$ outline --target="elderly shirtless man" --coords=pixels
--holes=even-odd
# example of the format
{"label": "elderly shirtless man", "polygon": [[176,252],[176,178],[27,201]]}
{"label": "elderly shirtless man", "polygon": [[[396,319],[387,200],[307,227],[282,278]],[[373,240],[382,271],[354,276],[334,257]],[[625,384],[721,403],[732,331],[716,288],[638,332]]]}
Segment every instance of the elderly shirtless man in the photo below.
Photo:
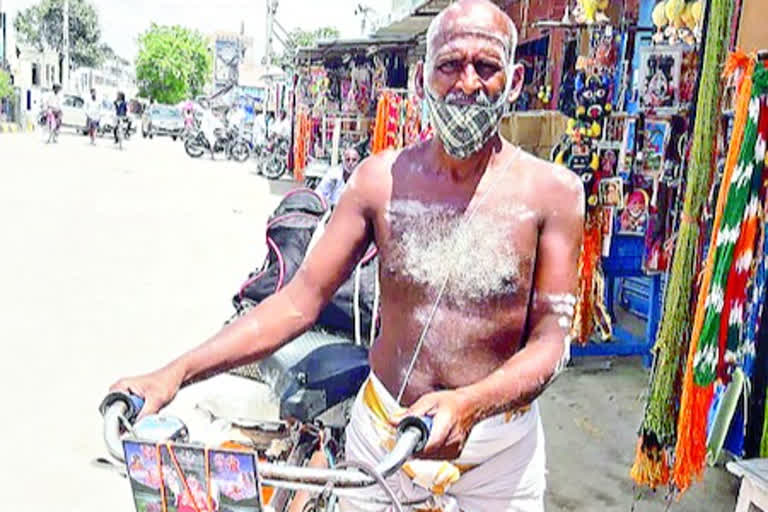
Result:
{"label": "elderly shirtless man", "polygon": [[[149,375],[118,381],[113,388],[129,390],[146,398],[145,413],[155,411],[170,401],[181,386],[267,356],[307,329],[373,240],[381,252],[381,332],[370,353],[371,372],[354,405],[347,431],[346,458],[376,464],[392,444],[393,425],[406,413],[433,416],[433,430],[425,450],[389,481],[404,502],[421,501],[413,510],[442,509],[470,512],[543,511],[545,460],[543,436],[536,399],[562,367],[569,356],[568,333],[574,308],[584,203],[581,181],[567,170],[531,156],[500,138],[498,122],[523,86],[523,69],[513,61],[517,31],[508,16],[487,0],[461,0],[443,11],[429,27],[427,57],[418,74],[419,92],[428,101],[437,137],[416,147],[374,155],[362,162],[353,174],[324,233],[289,285],[203,344]],[[388,510],[379,490],[342,503],[344,510]]]}

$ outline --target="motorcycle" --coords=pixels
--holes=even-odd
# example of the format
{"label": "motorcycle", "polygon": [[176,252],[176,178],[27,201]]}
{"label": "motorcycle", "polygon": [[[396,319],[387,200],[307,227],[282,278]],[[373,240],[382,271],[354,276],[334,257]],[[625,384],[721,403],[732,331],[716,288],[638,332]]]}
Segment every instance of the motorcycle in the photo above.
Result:
{"label": "motorcycle", "polygon": [[221,152],[225,153],[228,159],[233,159],[239,162],[245,162],[251,155],[251,148],[249,143],[245,138],[241,136],[236,128],[233,127],[228,129],[217,128],[214,133],[216,139],[212,149],[204,132],[198,129],[195,133],[185,138],[184,146],[187,154],[193,158],[199,158],[207,151],[215,154]]}
{"label": "motorcycle", "polygon": [[236,126],[232,126],[229,130],[228,133],[231,140],[228,150],[228,154],[230,158],[238,162],[242,163],[246,161],[251,157],[252,145],[240,132],[240,131]]}
{"label": "motorcycle", "polygon": [[[378,485],[385,490],[394,509],[402,511],[402,505],[384,480],[398,471],[407,460],[425,446],[431,430],[432,420],[428,417],[408,417],[399,424],[397,441],[391,452],[375,467],[354,464],[336,463],[344,454],[344,430],[351,404],[369,372],[366,348],[327,333],[309,331],[256,365],[256,369],[279,402],[280,421],[262,421],[216,418],[211,413],[211,420],[221,425],[222,419],[249,441],[238,442],[244,448],[258,456],[257,477],[262,485],[262,499],[270,510],[281,512],[288,510],[294,499],[308,499],[302,510],[309,512],[336,512],[338,496],[352,496],[361,490]],[[183,420],[176,417],[150,415],[137,422],[136,418],[143,405],[142,398],[119,392],[113,392],[106,396],[99,408],[104,420],[103,427],[104,440],[111,459],[96,459],[99,466],[116,470],[124,476],[131,474],[125,463],[123,440],[146,441],[159,445],[168,442],[189,443],[189,430]],[[319,451],[326,455],[330,468],[306,467],[312,457]],[[294,497],[294,491],[304,491],[314,494],[314,498]]]}
{"label": "motorcycle", "polygon": [[289,151],[289,141],[281,137],[272,138],[260,152],[259,167],[260,173],[269,179],[275,180],[280,178],[287,170],[287,162]]}
{"label": "motorcycle", "polygon": [[123,148],[123,140],[130,138],[132,132],[130,120],[126,117],[119,117],[117,120],[117,128],[116,135],[118,147],[121,151]]}

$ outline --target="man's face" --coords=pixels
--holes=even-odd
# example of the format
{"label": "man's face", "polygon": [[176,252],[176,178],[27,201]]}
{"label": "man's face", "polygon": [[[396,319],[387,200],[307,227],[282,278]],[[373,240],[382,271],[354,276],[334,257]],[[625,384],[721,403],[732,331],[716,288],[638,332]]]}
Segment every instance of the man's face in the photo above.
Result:
{"label": "man's face", "polygon": [[357,150],[350,148],[344,152],[342,165],[344,173],[344,180],[346,181],[349,177],[360,161],[360,156]]}
{"label": "man's face", "polygon": [[431,35],[429,50],[423,70],[425,86],[437,97],[456,104],[474,104],[483,96],[494,103],[504,93],[509,79],[511,81],[509,90],[510,100],[516,99],[524,77],[522,66],[511,64],[511,37],[508,18],[502,13],[481,4],[472,6],[455,4],[442,17],[437,28]]}

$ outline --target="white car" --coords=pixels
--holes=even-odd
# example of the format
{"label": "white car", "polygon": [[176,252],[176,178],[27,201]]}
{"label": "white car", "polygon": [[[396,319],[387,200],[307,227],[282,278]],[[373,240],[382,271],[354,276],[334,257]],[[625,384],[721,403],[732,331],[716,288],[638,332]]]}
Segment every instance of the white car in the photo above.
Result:
{"label": "white car", "polygon": [[62,126],[71,127],[84,133],[87,133],[87,118],[85,110],[85,101],[79,96],[64,93],[61,105],[62,105]]}

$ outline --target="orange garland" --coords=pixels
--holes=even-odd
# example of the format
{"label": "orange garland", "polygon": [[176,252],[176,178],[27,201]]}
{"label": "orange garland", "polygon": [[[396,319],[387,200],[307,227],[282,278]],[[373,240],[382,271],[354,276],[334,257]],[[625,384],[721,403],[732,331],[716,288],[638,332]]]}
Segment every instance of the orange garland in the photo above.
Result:
{"label": "orange garland", "polygon": [[706,311],[705,305],[712,279],[718,234],[732,177],[738,158],[747,120],[753,73],[755,63],[754,56],[748,55],[741,51],[736,51],[729,55],[724,71],[724,76],[728,77],[740,70],[743,74],[739,84],[733,130],[721,185],[719,191],[710,244],[698,297],[683,384],[678,422],[673,479],[676,487],[681,493],[688,489],[694,476],[700,480],[706,460],[706,417],[703,425],[693,423],[691,411],[700,409],[702,405],[711,403],[713,391],[711,385],[705,388],[694,386],[693,377],[694,356],[697,351]]}

